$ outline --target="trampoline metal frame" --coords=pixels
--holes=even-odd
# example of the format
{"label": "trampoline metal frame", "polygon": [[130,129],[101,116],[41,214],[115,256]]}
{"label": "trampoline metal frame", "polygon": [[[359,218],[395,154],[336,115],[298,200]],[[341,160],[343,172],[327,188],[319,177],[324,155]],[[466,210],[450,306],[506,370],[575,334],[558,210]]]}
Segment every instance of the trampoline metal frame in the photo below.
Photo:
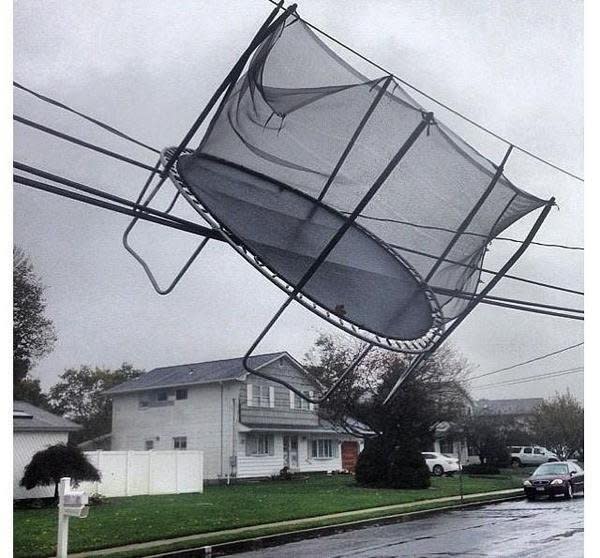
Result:
{"label": "trampoline metal frame", "polygon": [[[246,49],[213,95],[184,138],[173,152],[160,173],[160,179],[145,201],[142,201],[146,192],[159,170],[161,162],[161,157],[151,172],[139,195],[136,203],[141,206],[142,210],[148,208],[150,203],[158,193],[169,176],[169,172],[218,101],[224,95],[221,106],[226,100],[242,72],[249,58],[261,42],[267,37],[269,33],[290,15],[295,12],[296,4],[283,8],[283,0],[280,0],[259,29]],[[155,291],[161,295],[167,295],[173,290],[208,243],[209,238],[205,238],[194,251],[169,285],[165,288],[161,288],[150,267],[140,254],[132,246],[128,238],[139,219],[136,215],[124,231],[122,238],[123,245],[142,267]],[[178,189],[175,195],[164,213],[169,214],[174,207],[180,193]],[[280,9],[285,11],[275,20]]]}
{"label": "trampoline metal frame", "polygon": [[428,351],[416,356],[399,378],[388,394],[383,403],[384,405],[391,402],[404,380],[422,363],[433,354],[460,324],[475,308],[480,302],[496,285],[508,272],[524,253],[531,243],[546,219],[550,211],[555,204],[555,198],[551,197],[545,204],[540,214],[527,235],[523,242],[498,272],[479,293],[477,293],[464,310],[452,323]]}
{"label": "trampoline metal frame", "polygon": [[[292,286],[261,262],[257,257],[235,240],[233,235],[210,215],[179,175],[176,163],[182,154],[193,152],[186,147],[220,99],[220,104],[209,126],[209,130],[225,104],[251,55],[270,32],[296,10],[296,4],[284,8],[281,0],[265,21],[248,46],[211,98],[178,147],[165,150],[160,154],[163,165],[159,182],[143,203],[142,198],[160,169],[160,160],[151,173],[139,196],[140,211],[147,208],[169,176],[178,190],[165,213],[170,213],[180,193],[223,238],[256,267],[263,274],[288,294],[287,300],[283,303],[257,337],[243,357],[243,367],[249,373],[284,386],[304,400],[314,404],[319,404],[327,400],[348,375],[356,369],[374,346],[398,352],[412,353],[417,355],[398,380],[386,398],[384,404],[390,402],[406,377],[438,348],[516,262],[528,247],[554,204],[554,198],[548,201],[523,243],[497,274],[469,303],[459,317],[444,331],[436,323],[434,317],[433,336],[425,346],[418,346],[412,351],[398,344],[394,347],[389,340],[369,331],[375,339],[367,338],[356,325],[318,305],[300,292],[317,271],[350,227],[354,225],[361,212],[385,182],[396,166],[425,129],[434,122],[433,113],[423,112],[423,118],[350,214],[297,284]],[[294,299],[321,317],[367,343],[335,382],[327,389],[322,397],[311,398],[287,382],[253,368],[249,365],[249,359],[256,348]],[[436,261],[422,282],[435,303],[432,309],[435,313],[437,302],[435,296],[427,286],[427,282],[437,270],[485,201],[502,175],[504,165],[512,149],[510,146],[488,187],[467,216],[443,253]],[[135,216],[122,237],[125,247],[143,267],[158,294],[167,294],[173,289],[208,242],[209,238],[205,238],[187,261],[167,288],[161,289],[145,261],[133,250],[128,241],[129,234],[140,217]],[[393,77],[386,75],[384,84],[358,126],[319,197],[320,202]],[[275,19],[281,8],[285,12]]]}

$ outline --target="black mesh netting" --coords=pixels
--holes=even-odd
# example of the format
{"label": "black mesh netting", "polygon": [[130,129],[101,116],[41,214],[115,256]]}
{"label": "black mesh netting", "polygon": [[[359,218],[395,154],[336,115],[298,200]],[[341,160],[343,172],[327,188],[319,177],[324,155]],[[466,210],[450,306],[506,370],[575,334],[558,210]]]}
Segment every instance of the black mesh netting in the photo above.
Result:
{"label": "black mesh netting", "polygon": [[[424,111],[396,82],[386,79],[368,80],[330,49],[300,20],[296,18],[277,28],[258,48],[247,69],[218,111],[196,153],[180,157],[177,169],[184,183],[211,216],[240,247],[294,288],[410,135],[424,119]],[[440,333],[444,323],[458,316],[469,300],[446,293],[445,289],[468,294],[476,292],[482,259],[488,242],[513,222],[546,202],[515,188],[503,175],[442,263],[428,279],[433,266],[455,236],[455,232],[492,182],[496,167],[435,119],[420,135],[302,291],[303,300],[350,331],[394,341],[396,349],[423,349]],[[368,113],[369,117],[356,138],[356,130]],[[348,146],[352,145],[340,167],[338,163]]]}

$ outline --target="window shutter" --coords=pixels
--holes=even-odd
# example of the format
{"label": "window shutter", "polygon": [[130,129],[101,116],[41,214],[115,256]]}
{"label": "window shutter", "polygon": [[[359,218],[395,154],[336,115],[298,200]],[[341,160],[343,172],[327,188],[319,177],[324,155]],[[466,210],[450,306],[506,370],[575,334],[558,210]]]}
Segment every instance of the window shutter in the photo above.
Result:
{"label": "window shutter", "polygon": [[246,435],[245,454],[247,456],[251,456],[251,442],[252,440],[250,435]]}
{"label": "window shutter", "polygon": [[269,407],[274,408],[275,406],[275,390],[274,386],[269,386]]}
{"label": "window shutter", "polygon": [[294,392],[290,390],[289,392],[290,400],[290,409],[294,409],[294,406],[295,396]]}
{"label": "window shutter", "polygon": [[252,388],[253,388],[252,384],[247,383],[247,406],[253,406],[253,392]]}
{"label": "window shutter", "polygon": [[[310,402],[309,403],[309,410],[312,411],[313,411],[315,406],[314,403]],[[310,390],[312,391],[309,391],[309,397],[312,399],[314,396],[314,391]]]}

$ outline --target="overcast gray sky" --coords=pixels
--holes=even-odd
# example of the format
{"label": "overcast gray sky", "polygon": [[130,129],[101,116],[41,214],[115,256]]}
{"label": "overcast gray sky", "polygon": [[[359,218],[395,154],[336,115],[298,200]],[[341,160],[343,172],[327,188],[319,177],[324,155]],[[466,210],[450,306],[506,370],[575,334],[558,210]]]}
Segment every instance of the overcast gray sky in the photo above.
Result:
{"label": "overcast gray sky", "polygon": [[[137,263],[122,249],[120,237],[128,219],[16,185],[14,197],[14,239],[29,253],[47,288],[48,310],[60,336],[56,348],[34,371],[48,388],[65,368],[85,364],[114,367],[125,361],[144,368],[242,355],[282,300],[284,295],[225,245],[213,242],[171,296],[156,296]],[[414,84],[507,138],[580,175],[583,171],[583,3],[578,1],[506,0],[487,2],[479,0],[331,1],[302,0],[298,13]],[[14,7],[14,79],[107,122],[159,148],[178,143],[272,7],[264,0],[145,2],[101,0],[95,2],[19,0]],[[480,305],[452,337],[453,343],[482,374],[583,340],[583,323]],[[144,182],[145,172],[15,125],[15,159],[132,198]],[[560,210],[553,210],[537,239],[583,246],[583,185],[516,152],[505,172],[517,185],[542,198],[556,197]],[[21,92],[15,92],[14,112],[151,163],[150,154]],[[515,274],[583,290],[583,253],[532,246],[513,270]],[[143,223],[133,238],[166,283],[195,244],[183,234]],[[287,312],[259,350],[288,350],[300,359],[326,325],[307,311],[295,306]],[[549,396],[568,387],[577,397],[583,397],[583,374],[512,386],[473,390],[473,396],[491,398]],[[492,160],[499,161],[506,146],[417,95],[420,102]],[[494,294],[582,308],[581,298],[504,279]],[[479,385],[583,365],[583,350],[576,350],[472,384]],[[497,269],[516,246],[494,241],[486,266]],[[523,236],[533,220],[529,217],[506,231],[512,236]],[[193,213],[180,203],[180,214],[192,218]],[[374,78],[382,73],[366,70]]]}

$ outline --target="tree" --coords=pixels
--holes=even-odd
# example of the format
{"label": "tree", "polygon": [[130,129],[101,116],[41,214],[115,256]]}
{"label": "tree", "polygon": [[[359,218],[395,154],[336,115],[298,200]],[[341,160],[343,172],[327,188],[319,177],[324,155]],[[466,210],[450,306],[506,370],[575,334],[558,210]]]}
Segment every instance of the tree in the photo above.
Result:
{"label": "tree", "polygon": [[[18,247],[14,247],[13,252],[13,384],[15,388],[25,379],[33,366],[45,355],[53,350],[56,339],[56,335],[52,320],[45,315],[46,307],[46,301],[44,295],[45,288],[34,271],[33,265],[25,252]],[[35,383],[30,385],[24,391],[25,395],[35,398],[41,396],[41,390],[36,390]]]}
{"label": "tree", "polygon": [[68,369],[59,377],[60,381],[50,388],[48,398],[49,405],[53,412],[67,417],[83,426],[82,430],[73,433],[71,439],[75,444],[111,432],[112,422],[112,402],[103,394],[105,390],[139,376],[144,371],[133,368],[131,364],[123,363],[120,368],[113,370],[102,368],[85,366],[75,369]]}
{"label": "tree", "polygon": [[539,443],[551,450],[561,459],[570,459],[577,455],[583,460],[584,444],[584,410],[581,404],[568,391],[563,395],[556,393],[555,397],[540,404],[536,409],[532,423],[533,430]]}
{"label": "tree", "polygon": [[466,438],[468,445],[474,449],[479,457],[480,463],[485,463],[499,467],[503,467],[510,464],[510,455],[507,446],[509,442],[506,435],[505,422],[498,417],[481,414],[465,416],[458,427]]}
{"label": "tree", "polygon": [[[391,484],[389,472],[395,448],[405,450],[405,462],[401,465],[396,451],[394,459],[397,466],[421,467],[419,459],[408,455],[425,450],[433,443],[437,426],[441,423],[456,421],[465,411],[465,400],[468,396],[461,384],[468,370],[466,362],[450,349],[444,348],[433,355],[405,380],[392,403],[384,406],[383,401],[396,381],[407,368],[409,361],[405,356],[377,350],[371,351],[351,378],[346,378],[329,400],[319,406],[319,413],[321,417],[356,435],[363,435],[356,425],[356,420],[367,426],[377,439],[366,444],[364,456],[357,462],[357,479],[371,479],[387,471],[385,479],[380,478],[380,482]],[[361,344],[353,342],[345,344],[335,337],[322,335],[318,338],[314,348],[307,356],[307,368],[323,385],[331,385],[362,348]],[[375,463],[379,459],[383,459],[386,463]],[[423,484],[421,480],[415,480],[419,485]]]}
{"label": "tree", "polygon": [[96,468],[89,462],[79,447],[62,444],[56,444],[36,453],[24,470],[24,475],[19,484],[29,490],[37,486],[46,486],[55,485],[54,499],[58,500],[58,487],[61,477],[70,477],[74,482],[89,481],[100,481],[100,475]]}
{"label": "tree", "polygon": [[34,379],[29,377],[25,377],[13,387],[13,400],[24,401],[41,408],[48,408],[47,396],[42,392],[39,379]]}

